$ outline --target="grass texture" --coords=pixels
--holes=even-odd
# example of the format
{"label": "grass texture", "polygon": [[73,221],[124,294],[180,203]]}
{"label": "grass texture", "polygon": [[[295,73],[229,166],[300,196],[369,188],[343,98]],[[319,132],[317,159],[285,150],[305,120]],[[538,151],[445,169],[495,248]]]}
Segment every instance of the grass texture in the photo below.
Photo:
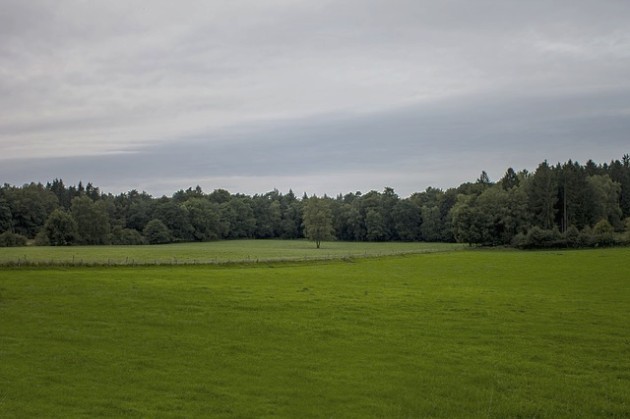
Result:
{"label": "grass texture", "polygon": [[0,248],[0,266],[25,265],[113,265],[178,264],[213,264],[281,261],[327,260],[355,257],[376,257],[380,256],[447,251],[461,249],[466,245],[443,243],[415,243],[393,242],[374,243],[356,242],[324,242],[321,249],[316,249],[314,243],[304,240],[231,240],[213,242],[134,246],[39,246]]}
{"label": "grass texture", "polygon": [[221,266],[193,266],[0,268],[0,417],[154,417],[177,418],[204,417],[396,418],[419,417],[541,418],[630,417],[630,248],[559,252],[461,251],[339,261]]}

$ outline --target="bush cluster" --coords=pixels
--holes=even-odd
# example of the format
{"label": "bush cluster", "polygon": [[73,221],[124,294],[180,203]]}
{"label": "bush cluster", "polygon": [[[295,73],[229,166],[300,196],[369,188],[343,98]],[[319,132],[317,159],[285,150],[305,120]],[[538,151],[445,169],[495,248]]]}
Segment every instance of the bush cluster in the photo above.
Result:
{"label": "bush cluster", "polygon": [[581,231],[572,225],[562,234],[555,226],[553,229],[542,229],[537,226],[532,227],[525,233],[520,233],[515,236],[512,242],[513,247],[524,249],[566,248],[606,247],[607,246],[626,245],[630,244],[630,229],[624,233],[616,233],[610,223],[606,220],[601,220],[592,228],[588,226],[584,227]]}
{"label": "bush cluster", "polygon": [[27,246],[27,239],[25,236],[8,231],[0,234],[0,247],[10,247]]}

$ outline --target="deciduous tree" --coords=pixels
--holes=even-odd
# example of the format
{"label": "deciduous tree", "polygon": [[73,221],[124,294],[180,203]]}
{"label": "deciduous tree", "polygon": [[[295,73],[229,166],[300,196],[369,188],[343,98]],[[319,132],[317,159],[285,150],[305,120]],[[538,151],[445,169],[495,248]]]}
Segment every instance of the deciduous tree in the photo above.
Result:
{"label": "deciduous tree", "polygon": [[55,209],[48,218],[42,230],[42,237],[49,245],[56,246],[62,246],[74,244],[77,242],[78,236],[78,227],[74,218],[64,210],[60,209]]}
{"label": "deciduous tree", "polygon": [[74,198],[71,204],[71,212],[72,216],[77,223],[79,239],[80,243],[90,245],[107,244],[109,240],[110,227],[109,216],[104,205],[100,202],[96,203],[86,195],[82,195]]}
{"label": "deciduous tree", "polygon": [[322,241],[333,239],[334,230],[332,224],[332,216],[327,200],[313,196],[308,199],[304,207],[304,235],[310,240],[315,242],[317,248],[319,249]]}
{"label": "deciduous tree", "polygon": [[168,243],[172,241],[172,236],[168,228],[160,219],[154,219],[149,221],[145,227],[143,233],[146,239],[149,244],[161,244]]}

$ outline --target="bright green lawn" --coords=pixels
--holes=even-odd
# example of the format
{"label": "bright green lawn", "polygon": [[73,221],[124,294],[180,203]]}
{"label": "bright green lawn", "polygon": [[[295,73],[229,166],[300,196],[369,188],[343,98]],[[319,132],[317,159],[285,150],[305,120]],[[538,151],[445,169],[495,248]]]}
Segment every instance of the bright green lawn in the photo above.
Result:
{"label": "bright green lawn", "polygon": [[305,240],[232,240],[201,243],[188,243],[146,246],[109,246],[27,247],[0,248],[0,265],[21,263],[68,264],[150,264],[250,262],[260,261],[338,259],[349,257],[379,256],[396,254],[421,253],[459,249],[466,246],[459,244],[437,243],[403,243],[399,242],[379,243],[349,242],[330,242],[322,243],[322,248],[317,249],[313,243]]}
{"label": "bright green lawn", "polygon": [[345,261],[225,266],[190,266],[0,269],[0,417],[260,417],[378,417],[389,418],[412,417],[630,417],[630,249],[555,252],[463,251]]}

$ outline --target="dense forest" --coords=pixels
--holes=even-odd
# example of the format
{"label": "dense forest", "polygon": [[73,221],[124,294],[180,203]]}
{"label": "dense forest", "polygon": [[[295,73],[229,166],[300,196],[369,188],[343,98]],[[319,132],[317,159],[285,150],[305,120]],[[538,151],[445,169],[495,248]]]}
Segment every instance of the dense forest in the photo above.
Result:
{"label": "dense forest", "polygon": [[37,245],[54,245],[151,244],[248,238],[267,239],[271,238],[294,239],[307,237],[317,241],[331,239],[350,241],[423,241],[462,242],[487,246],[510,245],[523,248],[546,247],[580,247],[621,244],[627,244],[630,238],[630,155],[606,164],[568,162],[554,165],[542,162],[534,172],[507,170],[501,179],[493,183],[484,171],[476,181],[445,190],[430,188],[401,199],[391,187],[381,191],[357,192],[335,197],[297,196],[291,191],[283,194],[276,190],[260,195],[232,194],[221,188],[205,194],[200,187],[177,191],[170,197],[156,197],[134,190],[117,195],[103,193],[90,183],[67,186],[58,178],[47,184],[33,183],[19,187],[6,184],[0,188],[0,246]]}

